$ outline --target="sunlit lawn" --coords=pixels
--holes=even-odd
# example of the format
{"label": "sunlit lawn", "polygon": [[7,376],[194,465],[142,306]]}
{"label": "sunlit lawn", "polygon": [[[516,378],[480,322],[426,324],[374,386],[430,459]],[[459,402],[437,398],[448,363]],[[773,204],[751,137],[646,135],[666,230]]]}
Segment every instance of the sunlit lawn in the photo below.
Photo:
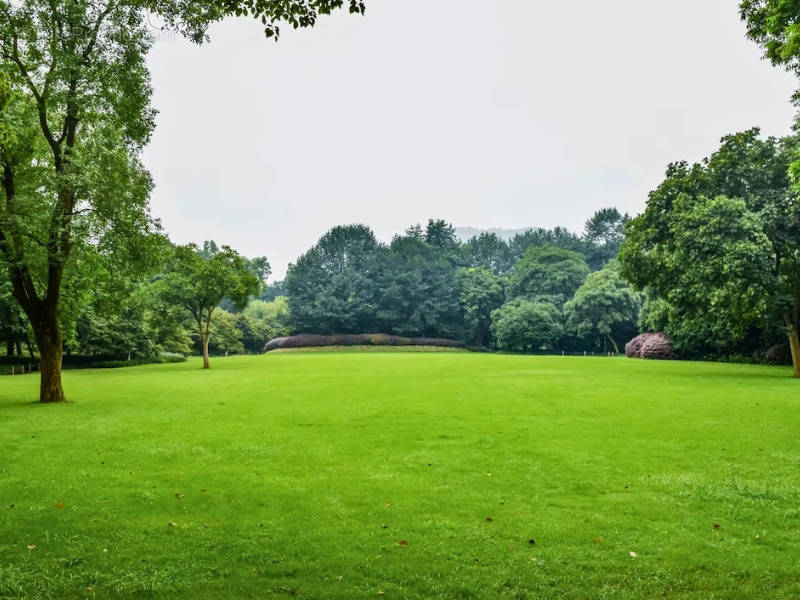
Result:
{"label": "sunlit lawn", "polygon": [[376,598],[800,598],[800,384],[783,368],[596,358],[532,357],[458,353],[326,353],[314,352],[212,360],[212,371],[199,370],[199,362],[113,370],[71,371],[64,374],[70,405],[44,406],[33,403],[39,383],[35,376],[0,377],[0,597],[7,598]]}

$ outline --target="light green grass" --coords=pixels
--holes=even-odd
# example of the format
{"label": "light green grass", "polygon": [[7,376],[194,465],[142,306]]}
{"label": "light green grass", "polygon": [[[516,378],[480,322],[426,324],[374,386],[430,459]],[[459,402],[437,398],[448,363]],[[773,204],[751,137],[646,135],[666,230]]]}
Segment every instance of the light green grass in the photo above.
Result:
{"label": "light green grass", "polygon": [[0,597],[217,599],[508,598],[800,598],[800,382],[791,379],[789,369],[737,365],[452,353],[299,353],[213,360],[211,372],[200,371],[198,362],[114,370],[65,372],[65,384],[72,404],[45,407],[31,402],[39,385],[35,376],[0,378]]}

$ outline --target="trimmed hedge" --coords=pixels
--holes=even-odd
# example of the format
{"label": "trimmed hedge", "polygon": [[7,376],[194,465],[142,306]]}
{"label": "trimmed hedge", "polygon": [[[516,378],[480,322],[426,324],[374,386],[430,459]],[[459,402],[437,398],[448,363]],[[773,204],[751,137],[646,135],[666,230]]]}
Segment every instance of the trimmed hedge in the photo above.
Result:
{"label": "trimmed hedge", "polygon": [[457,340],[438,338],[411,338],[378,333],[374,334],[342,334],[332,335],[300,334],[292,336],[275,338],[267,342],[264,348],[264,352],[280,349],[327,346],[431,346],[453,348],[463,348],[464,344]]}
{"label": "trimmed hedge", "polygon": [[675,358],[671,340],[665,333],[645,333],[634,338],[625,345],[626,357],[659,360],[670,360]]}

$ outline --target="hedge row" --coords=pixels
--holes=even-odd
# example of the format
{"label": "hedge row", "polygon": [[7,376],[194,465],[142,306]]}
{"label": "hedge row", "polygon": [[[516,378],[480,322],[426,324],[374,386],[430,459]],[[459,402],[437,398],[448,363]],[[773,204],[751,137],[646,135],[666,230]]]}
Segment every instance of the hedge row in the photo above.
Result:
{"label": "hedge row", "polygon": [[332,335],[300,334],[292,336],[275,338],[266,343],[264,352],[279,349],[312,347],[323,346],[355,346],[359,345],[370,346],[431,346],[453,348],[462,348],[465,344],[456,340],[440,338],[412,338],[379,333],[375,334],[342,334]]}

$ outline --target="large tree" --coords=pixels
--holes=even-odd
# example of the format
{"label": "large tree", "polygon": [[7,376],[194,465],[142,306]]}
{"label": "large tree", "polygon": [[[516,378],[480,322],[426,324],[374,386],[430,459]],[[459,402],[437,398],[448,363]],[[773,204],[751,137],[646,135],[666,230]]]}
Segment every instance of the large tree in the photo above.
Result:
{"label": "large tree", "polygon": [[372,231],[364,225],[336,226],[322,236],[316,245],[299,258],[296,263],[290,266],[286,279],[286,283],[292,320],[296,330],[318,333],[361,333],[371,330],[376,324],[376,308],[374,274],[377,256],[381,248]]}
{"label": "large tree", "polygon": [[461,268],[456,273],[456,278],[463,315],[465,330],[465,339],[467,343],[480,348],[488,345],[490,340],[491,313],[503,304],[505,297],[504,287],[501,278],[487,268],[481,267]]}
{"label": "large tree", "polygon": [[529,248],[517,263],[510,277],[508,290],[509,298],[523,297],[532,300],[544,300],[552,303],[560,308],[584,282],[590,271],[582,254],[552,246],[534,246]]}
{"label": "large tree", "polygon": [[602,270],[592,273],[575,293],[574,297],[565,304],[564,312],[567,329],[582,338],[604,338],[610,342],[615,353],[619,353],[619,344],[635,335],[639,310],[641,305],[640,295],[620,276],[620,268],[616,261],[610,261]]}
{"label": "large tree", "polygon": [[531,352],[556,349],[559,342],[564,336],[565,331],[561,314],[558,308],[549,302],[527,300],[522,298],[517,298],[505,304],[491,313],[491,329],[497,346],[500,350],[516,352]]}
{"label": "large tree", "polygon": [[800,201],[787,173],[789,164],[796,158],[800,140],[796,137],[761,139],[757,128],[723,138],[720,149],[700,164],[675,163],[668,168],[665,181],[650,195],[646,210],[629,224],[620,254],[624,276],[638,287],[649,290],[651,297],[666,302],[669,320],[702,320],[725,332],[730,339],[742,339],[753,325],[766,331],[782,323],[792,352],[795,375],[800,376]]}
{"label": "large tree", "polygon": [[[268,36],[277,35],[281,21],[300,28],[313,25],[318,16],[345,6],[345,0],[205,0],[190,2],[179,0],[0,0],[0,231],[0,258],[13,286],[13,294],[30,321],[41,357],[40,401],[49,403],[65,400],[61,379],[62,332],[60,318],[64,280],[68,277],[72,255],[83,245],[95,244],[105,256],[118,255],[120,249],[127,249],[126,264],[132,264],[143,257],[137,256],[135,239],[153,227],[146,210],[151,181],[138,158],[152,131],[155,116],[150,104],[151,90],[145,56],[152,40],[146,24],[149,11],[163,16],[167,22],[195,41],[203,41],[208,24],[230,15],[260,18]],[[364,12],[363,0],[348,0],[350,12]]]}

